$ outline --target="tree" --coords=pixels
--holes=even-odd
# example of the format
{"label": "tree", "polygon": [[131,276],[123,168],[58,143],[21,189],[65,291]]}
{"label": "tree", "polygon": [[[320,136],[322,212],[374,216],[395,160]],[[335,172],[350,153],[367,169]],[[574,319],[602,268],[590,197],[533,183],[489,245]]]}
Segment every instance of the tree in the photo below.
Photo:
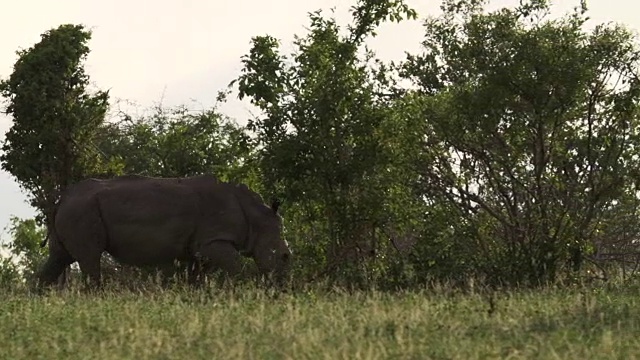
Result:
{"label": "tree", "polygon": [[320,11],[310,14],[310,33],[304,37],[295,37],[296,52],[290,56],[280,55],[278,41],[270,36],[253,37],[250,53],[243,57],[243,73],[237,80],[240,98],[246,97],[263,112],[263,116],[249,121],[248,129],[254,132],[260,156],[260,168],[267,193],[285,198],[285,204],[294,204],[287,210],[288,232],[296,238],[313,238],[313,243],[297,244],[298,256],[317,260],[325,266],[349,264],[348,258],[359,257],[357,253],[374,254],[385,244],[377,239],[390,238],[384,233],[401,232],[411,226],[416,203],[411,186],[416,177],[407,166],[407,158],[418,143],[411,124],[406,122],[400,111],[407,106],[394,91],[393,80],[386,65],[374,59],[374,54],[365,47],[364,41],[375,34],[375,28],[386,19],[399,21],[407,17],[415,19],[416,13],[401,1],[360,1],[352,10],[354,22],[348,29],[347,35],[342,36],[336,20],[323,17]]}
{"label": "tree", "polygon": [[224,181],[244,181],[249,177],[252,149],[248,137],[243,128],[221,114],[214,108],[199,112],[192,112],[185,106],[168,109],[156,105],[150,115],[136,118],[123,114],[121,122],[104,124],[99,141],[99,147],[108,157],[116,159],[122,164],[121,171],[128,174],[136,174],[148,176],[173,177],[180,177],[204,174],[213,174]]}
{"label": "tree", "polygon": [[27,191],[30,202],[39,212],[38,220],[46,222],[47,226],[51,225],[55,205],[61,191],[68,185],[91,174],[105,171],[104,166],[108,165],[95,148],[93,143],[99,125],[103,123],[108,106],[108,92],[98,91],[92,95],[88,90],[89,81],[82,64],[89,52],[87,44],[92,34],[82,26],[66,24],[43,33],[40,41],[29,49],[17,51],[19,57],[9,78],[0,81],[0,92],[7,101],[6,113],[14,118],[13,125],[7,133],[0,157],[2,168],[12,174],[23,189]]}
{"label": "tree", "polygon": [[[447,200],[473,229],[468,245],[484,259],[483,272],[498,282],[540,284],[554,280],[566,264],[578,270],[588,254],[611,209],[618,212],[638,206],[615,206],[621,202],[638,203],[635,193],[638,163],[638,102],[640,98],[640,85],[636,69],[640,54],[629,31],[619,26],[599,26],[590,33],[582,29],[587,18],[585,6],[558,20],[548,20],[549,6],[546,1],[528,1],[515,8],[505,8],[488,13],[483,10],[484,1],[443,1],[443,15],[426,21],[423,54],[409,56],[403,67],[404,76],[413,81],[421,95],[422,117],[427,124],[423,152],[425,161],[422,169],[423,193]],[[636,211],[625,214],[637,218]]]}

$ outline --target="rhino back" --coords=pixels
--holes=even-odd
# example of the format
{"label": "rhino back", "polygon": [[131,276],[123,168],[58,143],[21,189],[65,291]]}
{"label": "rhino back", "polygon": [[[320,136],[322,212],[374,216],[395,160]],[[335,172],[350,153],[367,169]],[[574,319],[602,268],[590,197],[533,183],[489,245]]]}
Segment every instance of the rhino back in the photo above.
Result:
{"label": "rhino back", "polygon": [[95,207],[103,225],[107,240],[105,250],[122,263],[137,265],[152,265],[170,262],[176,259],[186,259],[189,255],[189,241],[193,234],[198,217],[197,200],[194,192],[176,179],[163,179],[127,176],[123,178],[116,178],[108,180],[88,180],[78,183],[74,188],[70,188],[64,206],[76,208],[70,211],[91,213],[90,208]]}
{"label": "rhino back", "polygon": [[164,262],[175,258],[184,259],[189,256],[189,242],[195,230],[198,219],[198,208],[197,199],[194,192],[188,187],[171,180],[167,181],[156,179],[143,182],[132,182],[125,184],[121,184],[99,194],[99,198],[102,216],[108,231],[110,240],[108,250],[115,258],[121,258],[123,262],[132,263],[149,263]]}

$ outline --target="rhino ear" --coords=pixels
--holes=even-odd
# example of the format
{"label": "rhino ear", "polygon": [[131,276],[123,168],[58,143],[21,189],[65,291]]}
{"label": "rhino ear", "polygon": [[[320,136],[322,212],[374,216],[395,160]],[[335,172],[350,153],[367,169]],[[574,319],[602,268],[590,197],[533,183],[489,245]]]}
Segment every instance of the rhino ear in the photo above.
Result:
{"label": "rhino ear", "polygon": [[275,214],[276,213],[277,213],[279,207],[281,203],[281,201],[280,200],[276,198],[277,199],[273,199],[271,207]]}

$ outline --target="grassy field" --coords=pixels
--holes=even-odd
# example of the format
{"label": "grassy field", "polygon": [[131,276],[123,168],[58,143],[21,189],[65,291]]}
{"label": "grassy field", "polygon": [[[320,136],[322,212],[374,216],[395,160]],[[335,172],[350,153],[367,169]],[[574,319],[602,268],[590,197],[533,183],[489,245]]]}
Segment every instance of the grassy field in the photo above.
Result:
{"label": "grassy field", "polygon": [[20,291],[6,292],[0,295],[0,358],[5,359],[505,359],[640,359],[640,287],[637,283],[588,289],[550,289],[534,292],[496,292],[491,302],[488,295],[453,293],[445,289],[415,291],[392,294],[376,292],[305,291],[276,297],[259,290],[227,290],[107,291],[101,294],[86,294],[72,290],[36,297]]}

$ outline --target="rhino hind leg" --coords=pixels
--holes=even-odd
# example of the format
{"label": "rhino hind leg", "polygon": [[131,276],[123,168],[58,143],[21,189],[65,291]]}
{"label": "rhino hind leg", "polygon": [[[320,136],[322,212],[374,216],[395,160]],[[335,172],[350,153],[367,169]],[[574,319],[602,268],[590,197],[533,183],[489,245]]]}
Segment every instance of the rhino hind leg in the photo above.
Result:
{"label": "rhino hind leg", "polygon": [[63,248],[51,247],[49,255],[46,261],[40,269],[37,275],[38,287],[48,287],[58,282],[59,287],[63,287],[66,280],[66,271],[70,264],[71,264],[75,261],[68,252]]}
{"label": "rhino hind leg", "polygon": [[[88,246],[71,246],[69,252],[71,255],[77,262],[82,273],[82,277],[86,287],[89,288],[96,288],[101,286],[101,258],[102,252],[98,247]],[[71,243],[77,244],[77,240]]]}
{"label": "rhino hind leg", "polygon": [[94,212],[88,212],[74,224],[66,224],[71,226],[64,230],[69,230],[64,234],[63,241],[70,255],[78,262],[85,284],[89,288],[99,288],[101,285],[101,257],[106,247],[107,241],[107,235],[98,210]]}

